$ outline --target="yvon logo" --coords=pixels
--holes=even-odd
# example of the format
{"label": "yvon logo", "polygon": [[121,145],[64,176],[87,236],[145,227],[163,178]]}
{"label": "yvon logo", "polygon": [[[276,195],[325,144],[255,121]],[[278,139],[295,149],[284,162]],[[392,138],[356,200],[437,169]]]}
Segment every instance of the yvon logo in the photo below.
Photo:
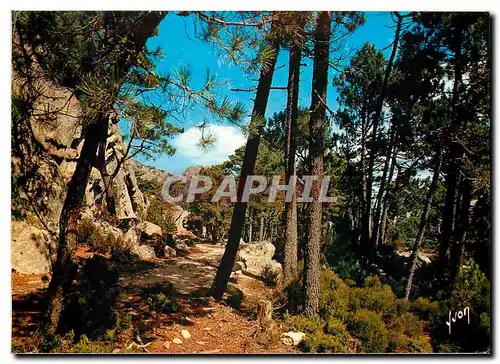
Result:
{"label": "yvon logo", "polygon": [[449,334],[451,334],[451,324],[457,321],[458,320],[460,320],[466,316],[467,316],[467,323],[470,324],[470,308],[466,306],[463,310],[455,312],[454,317],[452,317],[452,312],[450,309],[449,314],[449,321],[446,322],[446,325],[449,326]]}

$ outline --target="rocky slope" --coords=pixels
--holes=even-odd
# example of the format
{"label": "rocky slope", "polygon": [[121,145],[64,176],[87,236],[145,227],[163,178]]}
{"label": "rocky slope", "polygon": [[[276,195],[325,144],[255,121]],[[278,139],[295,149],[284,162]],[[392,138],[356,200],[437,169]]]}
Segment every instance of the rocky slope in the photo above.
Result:
{"label": "rocky slope", "polygon": [[[12,172],[12,221],[11,225],[12,268],[19,273],[48,273],[55,255],[59,220],[68,184],[73,175],[85,137],[82,133],[82,109],[73,94],[68,90],[56,87],[40,80],[37,84],[37,94],[29,119],[22,122],[23,129],[18,125],[13,125],[12,137],[13,149],[11,160]],[[87,219],[95,229],[114,236],[125,241],[132,253],[151,257],[151,249],[141,248],[142,242],[154,240],[151,235],[156,235],[155,240],[161,238],[161,228],[153,224],[146,224],[145,219],[149,201],[139,188],[136,171],[143,180],[163,181],[168,174],[140,164],[131,160],[123,160],[127,149],[116,120],[110,119],[109,130],[105,154],[105,167],[108,174],[116,174],[112,182],[113,195],[115,199],[115,216],[106,216],[106,199],[103,179],[99,170],[93,167],[86,188],[82,218]],[[174,209],[178,228],[182,228],[186,213],[179,207]],[[22,88],[13,83],[13,97],[21,98]]]}

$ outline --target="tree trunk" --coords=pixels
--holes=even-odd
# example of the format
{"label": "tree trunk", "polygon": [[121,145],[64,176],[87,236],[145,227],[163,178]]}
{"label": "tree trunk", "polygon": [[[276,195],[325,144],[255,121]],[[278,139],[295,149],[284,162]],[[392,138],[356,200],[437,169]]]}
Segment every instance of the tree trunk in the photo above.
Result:
{"label": "tree trunk", "polygon": [[225,251],[218,268],[212,287],[212,296],[216,299],[221,299],[227,285],[236,256],[240,241],[246,213],[247,203],[240,200],[242,196],[247,177],[253,173],[257,156],[260,139],[260,134],[265,122],[264,118],[271,86],[277,56],[279,49],[279,45],[277,41],[267,39],[268,45],[272,47],[273,55],[269,61],[268,66],[263,68],[259,78],[251,121],[249,126],[250,132],[248,137],[242,166],[237,191],[238,202],[236,202],[234,207],[228,236],[228,240]]}
{"label": "tree trunk", "polygon": [[253,238],[253,210],[251,210],[250,215],[250,219],[248,231],[248,243],[251,243]]}
{"label": "tree trunk", "polygon": [[420,220],[419,228],[412,251],[410,262],[411,260],[411,265],[405,293],[405,297],[408,301],[410,295],[414,276],[418,259],[418,253],[424,238],[425,231],[431,208],[433,198],[436,191],[442,164],[442,147],[440,143],[434,157],[434,170],[432,180],[426,198]]}
{"label": "tree trunk", "polygon": [[387,182],[386,181],[387,177],[389,173],[389,168],[392,157],[393,145],[395,137],[395,129],[394,125],[391,131],[390,142],[388,147],[388,151],[384,166],[383,173],[380,184],[377,196],[377,201],[376,208],[374,216],[374,221],[372,233],[372,245],[377,246],[379,241],[379,229],[380,221],[382,210],[382,205],[383,197],[385,192],[386,184],[389,183],[392,178],[392,174]]}
{"label": "tree trunk", "polygon": [[395,57],[399,41],[403,18],[399,15],[395,35],[392,50],[385,72],[378,103],[376,107],[372,125],[372,136],[370,142],[370,148],[369,163],[367,172],[367,176],[365,200],[365,209],[363,213],[362,224],[362,241],[370,250],[374,247],[370,245],[370,228],[371,204],[372,190],[374,166],[376,157],[376,153],[375,148],[377,141],[378,127],[381,115],[386,92]]}
{"label": "tree trunk", "polygon": [[395,189],[391,188],[390,185],[392,181],[397,160],[396,161],[396,157],[397,151],[395,150],[393,155],[389,174],[388,183],[389,187],[384,196],[383,201],[383,210],[380,222],[379,229],[379,234],[378,232],[379,239],[377,244],[385,244],[385,235],[387,219],[388,212],[391,198],[390,198],[393,193]]}
{"label": "tree trunk", "polygon": [[466,236],[469,225],[470,209],[472,188],[470,180],[465,176],[462,182],[460,190],[461,200],[459,212],[452,246],[451,245],[450,264],[450,273],[451,283],[450,288],[452,287],[460,271],[465,245]]}
{"label": "tree trunk", "polygon": [[328,72],[329,62],[329,45],[331,33],[331,12],[324,11],[318,14],[314,38],[314,59],[312,89],[311,112],[309,127],[309,150],[310,174],[319,178],[313,182],[310,195],[312,199],[310,206],[310,220],[305,257],[304,272],[305,308],[305,314],[309,316],[315,316],[319,313],[320,293],[320,253],[322,225],[322,203],[319,199],[323,174],[324,137],[325,131],[326,112],[325,103],[327,99]]}
{"label": "tree trunk", "polygon": [[359,196],[359,200],[360,212],[358,212],[358,217],[357,232],[357,244],[363,243],[362,238],[362,233],[364,221],[364,213],[366,209],[366,202],[365,198],[367,191],[366,164],[366,156],[368,128],[367,122],[366,111],[364,107],[362,111],[361,130],[361,137],[360,160],[361,184],[361,192]]}
{"label": "tree trunk", "polygon": [[[457,161],[457,152],[455,144],[453,142],[453,135],[448,140],[450,160],[447,171],[446,180],[447,189],[445,199],[445,205],[443,210],[442,229],[442,236],[439,251],[439,257],[440,263],[444,266],[448,266],[448,252],[452,243],[453,236],[455,208],[455,198],[458,180],[459,164]],[[459,20],[457,21],[453,46],[454,50],[454,79],[451,104],[453,115],[451,133],[455,133],[460,125],[460,117],[457,111],[457,105],[459,97],[459,87],[462,80],[461,54],[462,32],[462,28]]]}
{"label": "tree trunk", "polygon": [[[79,218],[79,209],[82,204],[88,180],[92,167],[98,165],[97,160],[103,146],[102,140],[107,138],[109,116],[110,110],[104,110],[91,124],[90,122],[84,131],[85,137],[84,144],[73,175],[68,185],[68,189],[59,220],[59,242],[57,258],[53,268],[53,273],[48,290],[48,305],[42,331],[44,335],[51,337],[55,335],[59,326],[61,315],[65,308],[67,295],[70,290],[73,277],[75,273],[73,258],[77,243],[77,225]],[[133,30],[127,29],[130,51],[124,53],[123,57],[117,63],[115,70],[117,79],[123,81],[129,69],[136,61],[136,57],[142,50],[147,40],[153,33],[166,14],[165,12],[149,12],[140,18],[137,27]]]}
{"label": "tree trunk", "polygon": [[[259,241],[263,241],[264,239],[264,217],[262,216],[260,216],[259,221]],[[262,215],[262,212],[261,213]]]}
{"label": "tree trunk", "polygon": [[[288,93],[287,98],[287,114],[285,130],[286,136],[286,145],[285,156],[287,165],[286,166],[285,180],[287,184],[296,173],[295,168],[296,138],[297,130],[298,101],[301,57],[301,48],[295,44],[290,51],[289,72],[287,89]],[[285,221],[283,275],[283,280],[285,285],[289,283],[295,279],[297,275],[297,254],[298,244],[297,221],[297,196],[294,188],[294,190],[291,202],[285,203]]]}

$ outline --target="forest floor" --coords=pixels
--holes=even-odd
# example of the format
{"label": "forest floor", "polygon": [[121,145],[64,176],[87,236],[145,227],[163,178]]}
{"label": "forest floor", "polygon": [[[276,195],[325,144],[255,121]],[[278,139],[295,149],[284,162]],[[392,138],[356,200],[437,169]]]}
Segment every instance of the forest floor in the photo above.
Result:
{"label": "forest floor", "polygon": [[[231,278],[231,283],[243,293],[243,300],[238,310],[228,306],[225,301],[217,302],[206,294],[212,282],[220,259],[224,251],[224,247],[198,243],[187,255],[168,259],[157,259],[133,263],[114,263],[119,273],[119,291],[118,316],[130,316],[132,329],[125,335],[120,335],[113,344],[113,352],[123,353],[135,343],[145,347],[135,351],[154,353],[191,354],[291,353],[294,349],[285,345],[279,340],[281,326],[277,325],[277,334],[262,336],[259,332],[259,326],[256,320],[256,306],[261,299],[270,299],[273,291],[255,277],[242,274]],[[48,277],[41,275],[27,275],[12,273],[12,291],[13,305],[12,310],[13,328],[12,333],[13,341],[22,342],[34,334],[41,315],[42,302],[48,285]],[[178,307],[174,312],[165,314],[152,311],[144,301],[144,291],[156,285],[164,285],[169,282],[173,284],[177,292]],[[79,247],[77,256],[81,261],[86,259],[92,255],[83,247]]]}

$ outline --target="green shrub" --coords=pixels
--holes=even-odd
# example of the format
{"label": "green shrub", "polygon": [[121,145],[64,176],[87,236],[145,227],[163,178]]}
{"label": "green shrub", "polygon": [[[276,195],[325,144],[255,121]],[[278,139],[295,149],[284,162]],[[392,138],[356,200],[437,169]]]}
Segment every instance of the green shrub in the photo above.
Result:
{"label": "green shrub", "polygon": [[303,295],[302,280],[295,280],[286,286],[285,290],[287,298],[287,303],[286,307],[289,313],[296,313],[301,311],[303,306]]}
{"label": "green shrub", "polygon": [[226,293],[228,297],[227,298],[227,304],[231,307],[236,308],[234,309],[239,309],[244,298],[244,295],[242,291],[235,286],[231,284],[227,286]]}
{"label": "green shrub", "polygon": [[[420,338],[424,337],[423,328],[423,322],[414,314],[407,312],[399,316],[394,317],[388,325],[389,337],[389,346],[392,352],[414,352],[412,351],[423,352],[420,350],[426,350],[426,352],[432,352],[432,348],[427,340],[425,340],[425,344],[422,343]],[[422,346],[426,344],[426,348]]]}
{"label": "green shrub", "polygon": [[[345,352],[352,351],[354,346],[356,352],[432,352],[432,348],[422,332],[426,322],[422,320],[429,315],[434,315],[433,310],[439,307],[439,303],[421,300],[415,303],[411,303],[404,299],[397,299],[390,286],[382,284],[378,277],[374,276],[365,278],[364,287],[358,287],[348,284],[332,271],[326,269],[321,272],[320,280],[321,290],[320,313],[319,317],[312,318],[301,315],[291,315],[287,313],[284,316],[285,327],[289,330],[301,331],[306,333],[306,339],[300,349],[309,352]],[[297,300],[301,295],[300,282],[294,282],[286,288],[289,300]],[[425,310],[425,313],[416,314],[417,309]],[[286,300],[280,295],[280,302]]]}
{"label": "green shrub", "polygon": [[301,315],[293,316],[285,314],[285,326],[287,330],[306,332],[306,336],[299,348],[305,352],[328,353],[344,353],[349,352],[350,337],[345,324],[339,320],[331,317],[326,323],[318,317],[309,317]]}
{"label": "green shrub", "polygon": [[329,317],[336,317],[344,320],[348,318],[349,302],[349,293],[350,289],[334,272],[327,270],[321,272],[320,283],[322,295],[320,306],[321,315],[326,319]]}
{"label": "green shrub", "polygon": [[263,269],[261,273],[261,277],[263,282],[266,286],[272,287],[276,287],[279,281],[280,276],[279,272],[268,265],[266,265]]}
{"label": "green shrub", "polygon": [[310,317],[302,315],[293,316],[286,313],[284,317],[285,326],[288,330],[299,331],[307,333],[313,333],[318,331],[322,331],[325,325],[325,324],[320,318],[316,317]]}
{"label": "green shrub", "polygon": [[142,295],[143,299],[150,310],[153,311],[163,313],[170,313],[178,311],[178,299],[177,301],[178,294],[174,287],[172,283],[168,283],[164,285],[159,284],[149,287],[144,290]]}
{"label": "green shrub", "polygon": [[377,313],[369,310],[361,310],[356,312],[350,323],[350,332],[356,337],[360,339],[360,344],[359,351],[367,353],[380,353],[385,352],[388,346],[388,331],[386,328],[381,316]]}
{"label": "green shrub", "polygon": [[156,198],[151,198],[146,214],[146,220],[161,227],[164,234],[171,234],[176,232],[176,227],[175,220],[168,205],[164,202]]}
{"label": "green shrub", "polygon": [[416,337],[409,340],[408,351],[414,353],[431,353],[433,352],[433,348],[429,341],[428,340],[424,335],[421,335]]}
{"label": "green shrub", "polygon": [[113,253],[126,253],[130,250],[122,235],[116,235],[109,231],[108,231],[102,226],[95,224],[89,219],[84,218],[78,225],[77,232],[77,238],[78,242],[87,244],[91,250],[102,254]]}
{"label": "green shrub", "polygon": [[401,315],[409,311],[411,306],[411,302],[405,299],[396,299],[395,303],[396,307],[396,315]]}
{"label": "green shrub", "polygon": [[88,339],[85,335],[82,335],[77,343],[72,347],[71,352],[76,353],[110,353],[113,349],[113,345],[109,343],[98,341],[92,341]]}
{"label": "green shrub", "polygon": [[350,289],[349,300],[349,305],[350,311],[357,311],[361,309],[374,311],[378,313],[383,317],[392,316],[396,314],[397,307],[396,306],[396,297],[390,286],[381,284],[380,280],[375,276],[366,278],[364,287],[360,288],[356,287]]}
{"label": "green shrub", "polygon": [[304,352],[325,353],[349,353],[349,336],[346,330],[345,335],[330,335],[319,331],[312,334],[306,336],[303,342],[301,343],[299,348]]}

